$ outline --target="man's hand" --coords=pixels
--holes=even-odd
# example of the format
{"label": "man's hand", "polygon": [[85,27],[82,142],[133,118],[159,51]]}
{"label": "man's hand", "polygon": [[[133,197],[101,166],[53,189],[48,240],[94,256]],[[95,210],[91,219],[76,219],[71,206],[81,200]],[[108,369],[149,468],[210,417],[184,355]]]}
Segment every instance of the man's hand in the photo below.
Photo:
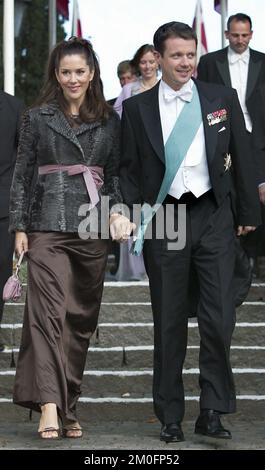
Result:
{"label": "man's hand", "polygon": [[237,232],[237,236],[244,235],[248,234],[248,233],[256,230],[256,226],[238,226]]}
{"label": "man's hand", "polygon": [[123,242],[127,241],[132,231],[136,228],[135,224],[130,222],[130,220],[126,217],[120,214],[112,214],[110,217],[110,231],[112,239],[115,240],[119,242]]}
{"label": "man's hand", "polygon": [[22,251],[23,251],[26,253],[28,250],[28,238],[26,233],[24,232],[16,232],[15,239],[15,251],[18,257],[21,255]]}
{"label": "man's hand", "polygon": [[264,206],[265,204],[265,184],[261,184],[259,187],[259,195],[260,201]]}

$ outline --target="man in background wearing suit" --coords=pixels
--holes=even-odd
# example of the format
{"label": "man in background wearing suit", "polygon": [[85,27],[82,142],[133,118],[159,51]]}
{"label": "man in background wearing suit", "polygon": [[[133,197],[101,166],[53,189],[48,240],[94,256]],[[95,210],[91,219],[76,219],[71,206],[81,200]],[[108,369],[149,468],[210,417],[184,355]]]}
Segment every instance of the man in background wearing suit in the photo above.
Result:
{"label": "man in background wearing suit", "polygon": [[[251,17],[243,13],[238,13],[229,17],[225,33],[226,37],[229,42],[229,46],[223,49],[202,56],[199,63],[197,71],[197,78],[203,81],[222,84],[236,89],[245,120],[246,129],[251,140],[252,125],[256,109],[256,101],[255,97],[257,90],[261,83],[265,82],[265,54],[249,48],[249,44],[253,34]],[[250,259],[253,270],[253,275],[257,274],[257,258],[259,247],[262,242],[262,236],[264,232],[264,227],[260,226],[256,231],[246,236],[242,241],[245,249]],[[265,221],[265,213],[263,213],[263,218]],[[264,212],[264,207],[261,211]]]}
{"label": "man in background wearing suit", "polygon": [[[136,75],[134,67],[132,65],[130,60],[125,60],[121,62],[120,62],[117,67],[117,74],[121,87],[122,87],[128,83],[129,83],[136,80]],[[108,101],[108,102],[112,107],[115,102],[117,98],[116,96],[116,98],[109,100]]]}
{"label": "man in background wearing suit", "polygon": [[[188,305],[188,290],[192,264],[199,279],[200,293],[197,314],[200,337],[200,352],[199,357],[200,413],[195,425],[195,433],[217,438],[230,439],[232,433],[221,424],[220,414],[235,412],[236,398],[229,353],[235,322],[234,292],[232,287],[235,259],[235,223],[238,235],[253,231],[260,222],[259,198],[244,125],[244,120],[236,92],[230,88],[191,79],[196,65],[197,36],[188,25],[178,22],[171,22],[159,27],[154,36],[154,44],[163,79],[150,90],[130,98],[124,102],[122,121],[122,144],[120,182],[125,203],[132,209],[135,204],[164,208],[169,205],[172,211],[168,218],[159,218],[159,209],[155,215],[159,228],[159,238],[154,231],[154,237],[144,240],[144,258],[149,279],[154,325],[154,361],[153,396],[155,412],[162,425],[160,439],[167,442],[176,442],[184,440],[181,424],[184,416],[185,401],[182,371],[187,347]],[[166,227],[173,222],[176,229],[186,230],[186,242],[184,247],[171,247]],[[142,221],[135,244],[135,252],[140,253],[141,239],[151,211],[142,210]],[[231,193],[235,183],[238,200],[237,220],[235,222],[231,207]],[[183,203],[186,207],[186,223],[178,228],[178,215]],[[161,228],[165,230],[161,240]]]}
{"label": "man in background wearing suit", "polygon": [[[134,67],[132,65],[130,60],[123,60],[118,64],[117,69],[117,74],[121,87],[137,79]],[[113,279],[113,275],[117,272],[119,264],[120,254],[120,245],[116,240],[112,240],[111,244],[110,251],[114,256],[114,266],[110,270],[110,276],[106,273],[106,280],[110,279],[111,280]],[[108,100],[108,103],[113,106],[118,97]]]}
{"label": "man in background wearing suit", "polygon": [[[16,158],[20,118],[24,107],[21,101],[14,97],[0,90],[0,141],[1,145],[0,158],[0,325],[2,320],[4,304],[2,299],[3,287],[8,278],[12,273],[12,265],[14,246],[14,236],[8,232],[9,222],[9,195]],[[4,351],[4,345],[1,336],[1,328],[0,330],[0,351]]]}
{"label": "man in background wearing suit", "polygon": [[256,110],[253,122],[253,143],[255,159],[257,165],[258,171],[258,176],[259,192],[260,200],[265,208],[265,83],[263,83],[258,90],[256,94]]}

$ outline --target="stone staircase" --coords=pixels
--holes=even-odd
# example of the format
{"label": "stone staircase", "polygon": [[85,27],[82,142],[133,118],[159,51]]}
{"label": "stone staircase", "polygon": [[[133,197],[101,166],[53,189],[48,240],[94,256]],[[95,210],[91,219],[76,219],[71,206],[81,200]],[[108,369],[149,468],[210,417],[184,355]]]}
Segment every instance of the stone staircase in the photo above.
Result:
{"label": "stone staircase", "polygon": [[[83,420],[142,421],[156,421],[153,412],[151,395],[152,379],[153,329],[148,282],[132,282],[128,283],[106,282],[97,333],[93,337],[87,359],[81,397],[79,403],[79,412]],[[237,323],[233,339],[231,354],[238,397],[238,413],[252,418],[256,417],[261,420],[265,418],[265,284],[259,280],[252,284],[247,301],[237,310]],[[6,303],[2,327],[2,335],[9,348],[0,355],[0,411],[2,420],[15,421],[28,418],[28,410],[12,405],[12,389],[15,371],[12,362],[12,343],[16,362],[20,340],[25,294],[19,303]],[[198,379],[198,367],[199,337],[196,319],[191,319],[189,323],[189,340],[184,372],[184,380],[186,396],[186,419],[194,419],[198,412],[198,398],[199,394]]]}

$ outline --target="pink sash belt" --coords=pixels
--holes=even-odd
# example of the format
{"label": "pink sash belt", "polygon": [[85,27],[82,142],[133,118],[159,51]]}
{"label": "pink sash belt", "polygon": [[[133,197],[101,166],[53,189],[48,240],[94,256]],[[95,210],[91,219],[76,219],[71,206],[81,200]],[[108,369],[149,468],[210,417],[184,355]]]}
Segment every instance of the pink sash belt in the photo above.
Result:
{"label": "pink sash belt", "polygon": [[103,168],[98,166],[87,166],[80,164],[76,164],[74,165],[44,165],[39,167],[38,172],[41,175],[55,173],[61,171],[66,171],[69,176],[77,175],[82,173],[83,175],[87,191],[90,198],[91,204],[90,209],[94,207],[99,201],[98,190],[102,187],[103,183]]}

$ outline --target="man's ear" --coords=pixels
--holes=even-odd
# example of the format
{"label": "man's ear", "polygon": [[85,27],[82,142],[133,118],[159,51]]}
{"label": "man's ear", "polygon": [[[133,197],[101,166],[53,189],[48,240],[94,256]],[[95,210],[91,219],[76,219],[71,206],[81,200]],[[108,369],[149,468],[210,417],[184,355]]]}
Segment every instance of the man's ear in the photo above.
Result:
{"label": "man's ear", "polygon": [[161,58],[162,58],[161,54],[157,51],[154,51],[154,55],[157,62],[160,67]]}

